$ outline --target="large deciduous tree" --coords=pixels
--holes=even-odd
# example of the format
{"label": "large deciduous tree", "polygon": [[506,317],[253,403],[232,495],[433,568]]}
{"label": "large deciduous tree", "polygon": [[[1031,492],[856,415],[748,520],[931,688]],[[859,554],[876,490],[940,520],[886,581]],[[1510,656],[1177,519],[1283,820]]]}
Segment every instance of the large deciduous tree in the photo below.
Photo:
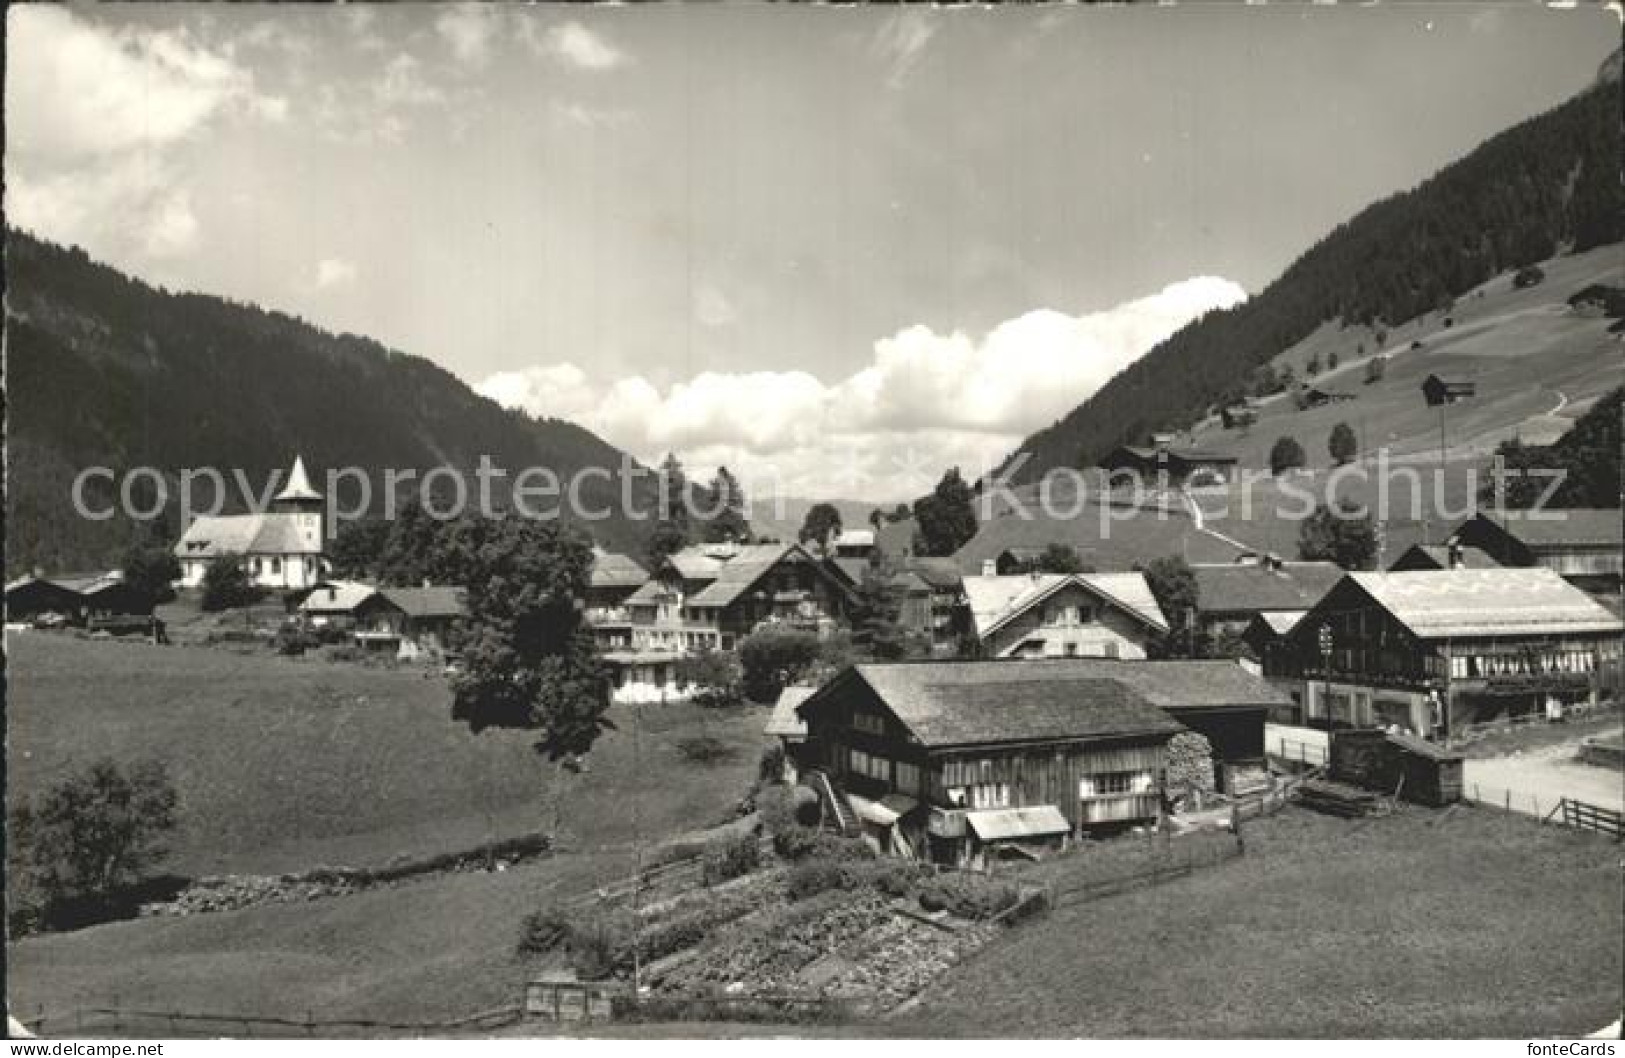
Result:
{"label": "large deciduous tree", "polygon": [[1300,557],[1305,560],[1330,561],[1347,570],[1364,570],[1372,568],[1377,550],[1377,538],[1375,526],[1369,513],[1358,514],[1344,505],[1330,506],[1323,504],[1300,526],[1299,545]]}
{"label": "large deciduous tree", "polygon": [[798,532],[798,541],[804,544],[811,544],[821,555],[825,552],[833,539],[843,531],[843,521],[840,512],[832,503],[820,502],[808,509]]}
{"label": "large deciduous tree", "polygon": [[452,553],[467,591],[468,621],[462,649],[462,670],[453,678],[453,716],[477,732],[490,728],[521,729],[535,733],[535,749],[552,761],[572,761],[587,754],[603,731],[613,726],[607,716],[611,681],[607,667],[599,660],[583,611],[592,562],[591,545],[577,533],[556,523],[509,517],[500,519],[465,518],[450,529],[444,545]]}
{"label": "large deciduous tree", "polygon": [[950,556],[973,537],[978,529],[973,491],[961,475],[959,468],[955,467],[947,471],[930,495],[920,498],[913,509],[917,525],[915,540],[916,551],[925,556]]}
{"label": "large deciduous tree", "polygon": [[1144,567],[1143,574],[1150,589],[1168,623],[1169,631],[1159,647],[1159,652],[1166,657],[1185,658],[1198,657],[1202,654],[1197,613],[1199,605],[1199,589],[1194,573],[1188,563],[1180,556],[1166,556],[1153,560]]}
{"label": "large deciduous tree", "polygon": [[1346,423],[1338,423],[1331,432],[1328,439],[1328,450],[1334,463],[1339,466],[1349,463],[1358,452],[1358,442],[1353,429]]}

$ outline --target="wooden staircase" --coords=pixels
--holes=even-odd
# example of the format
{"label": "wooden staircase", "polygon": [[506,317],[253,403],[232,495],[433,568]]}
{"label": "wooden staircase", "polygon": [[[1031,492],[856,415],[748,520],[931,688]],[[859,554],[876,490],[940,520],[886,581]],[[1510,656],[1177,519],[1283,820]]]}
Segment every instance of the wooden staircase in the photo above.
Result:
{"label": "wooden staircase", "polygon": [[846,836],[862,832],[855,812],[846,797],[824,771],[817,769],[810,769],[805,772],[805,778],[824,804],[827,812],[826,821],[833,820],[836,831]]}

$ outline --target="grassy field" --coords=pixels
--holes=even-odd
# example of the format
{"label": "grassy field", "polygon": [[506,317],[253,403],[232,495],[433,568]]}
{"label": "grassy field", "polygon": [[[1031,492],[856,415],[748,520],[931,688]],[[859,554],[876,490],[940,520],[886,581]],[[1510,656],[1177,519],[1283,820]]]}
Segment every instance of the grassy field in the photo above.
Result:
{"label": "grassy field", "polygon": [[1477,398],[1449,409],[1445,437],[1452,458],[1482,457],[1511,435],[1537,444],[1553,441],[1590,402],[1625,381],[1617,338],[1605,333],[1612,320],[1573,316],[1566,299],[1592,282],[1619,284],[1625,276],[1617,245],[1543,263],[1547,278],[1538,286],[1516,290],[1504,275],[1457,299],[1450,329],[1443,326],[1443,314],[1433,314],[1391,329],[1386,342],[1389,361],[1383,381],[1364,386],[1365,360],[1354,355],[1360,342],[1373,352],[1376,344],[1365,330],[1325,327],[1275,360],[1277,366],[1290,362],[1301,379],[1309,356],[1339,352],[1340,368],[1314,377],[1317,385],[1358,395],[1354,401],[1298,412],[1284,396],[1263,401],[1258,422],[1246,431],[1222,429],[1215,419],[1194,431],[1197,444],[1239,457],[1242,467],[1266,468],[1269,450],[1278,436],[1295,436],[1303,446],[1312,468],[1331,465],[1326,440],[1335,424],[1346,421],[1357,432],[1364,454],[1386,446],[1394,456],[1433,461],[1439,449],[1439,410],[1425,406],[1418,387],[1428,374],[1478,382]]}
{"label": "grassy field", "polygon": [[1486,810],[1461,808],[1442,813],[1411,808],[1390,819],[1358,824],[1294,809],[1249,826],[1245,858],[1156,888],[1063,907],[1025,926],[948,974],[906,1023],[921,1033],[1002,1037],[1521,1037],[1591,1033],[1619,1017],[1622,997],[1622,893],[1617,844]]}
{"label": "grassy field", "polygon": [[[390,670],[200,648],[84,640],[29,631],[8,638],[9,793],[27,793],[61,772],[104,754],[126,761],[155,756],[168,764],[181,794],[181,819],[171,868],[183,874],[276,873],[324,865],[377,865],[398,857],[454,850],[552,825],[551,780],[522,733],[488,731],[476,737],[450,719],[450,693],[443,678],[415,669]],[[619,707],[610,714],[621,728],[603,737],[584,774],[565,779],[561,818],[566,843],[606,847],[632,839],[634,807],[641,811],[641,834],[662,834],[706,825],[726,815],[754,775],[765,717],[758,710],[709,711],[686,706],[645,707],[636,747],[629,712]],[[717,738],[734,752],[732,758],[705,766],[688,761],[678,744],[698,734]]]}

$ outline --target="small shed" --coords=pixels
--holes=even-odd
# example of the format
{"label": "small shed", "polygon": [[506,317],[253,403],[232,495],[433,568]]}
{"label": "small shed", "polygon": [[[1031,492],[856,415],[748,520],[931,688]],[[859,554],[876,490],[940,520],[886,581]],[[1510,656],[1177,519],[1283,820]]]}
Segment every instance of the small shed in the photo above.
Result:
{"label": "small shed", "polygon": [[1398,790],[1401,798],[1410,802],[1437,807],[1457,802],[1462,797],[1464,757],[1460,754],[1412,735],[1389,732],[1379,728],[1334,731],[1331,738],[1330,773],[1332,779],[1388,794]]}
{"label": "small shed", "polygon": [[1434,374],[1430,374],[1422,383],[1421,388],[1426,403],[1429,407],[1456,403],[1476,396],[1476,383],[1469,381],[1447,381]]}
{"label": "small shed", "polygon": [[71,619],[77,617],[84,605],[84,600],[78,591],[46,578],[35,576],[25,576],[7,584],[5,588],[5,611],[7,621],[30,621],[48,614],[54,614]]}

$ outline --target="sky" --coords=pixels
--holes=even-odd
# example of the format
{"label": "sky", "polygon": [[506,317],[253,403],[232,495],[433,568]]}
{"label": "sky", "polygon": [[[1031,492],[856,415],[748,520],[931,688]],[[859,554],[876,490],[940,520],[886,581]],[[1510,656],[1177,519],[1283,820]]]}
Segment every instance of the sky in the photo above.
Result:
{"label": "sky", "polygon": [[152,283],[245,299],[433,359],[500,403],[579,422],[651,464],[673,449],[697,477],[726,464],[748,484],[810,497],[909,498],[951,464],[985,470],[1186,322],[1257,292],[1311,244],[1370,202],[1414,184],[1491,135],[1576,93],[1618,41],[1618,19],[1597,7],[1559,11],[1522,1],[1359,6],[917,7],[398,5],[12,5],[7,20],[5,205],[10,223],[87,251]]}

